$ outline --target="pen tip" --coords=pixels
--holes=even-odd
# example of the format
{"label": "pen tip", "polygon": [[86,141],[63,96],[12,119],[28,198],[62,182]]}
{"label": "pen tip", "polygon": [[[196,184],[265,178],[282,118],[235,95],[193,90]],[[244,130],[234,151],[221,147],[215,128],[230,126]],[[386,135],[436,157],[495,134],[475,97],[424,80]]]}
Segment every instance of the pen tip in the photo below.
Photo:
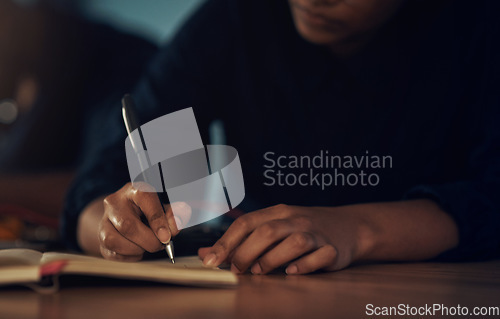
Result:
{"label": "pen tip", "polygon": [[166,252],[172,263],[173,264],[175,263],[174,256],[173,246],[173,242],[171,241],[168,243],[167,243],[165,247],[166,251]]}

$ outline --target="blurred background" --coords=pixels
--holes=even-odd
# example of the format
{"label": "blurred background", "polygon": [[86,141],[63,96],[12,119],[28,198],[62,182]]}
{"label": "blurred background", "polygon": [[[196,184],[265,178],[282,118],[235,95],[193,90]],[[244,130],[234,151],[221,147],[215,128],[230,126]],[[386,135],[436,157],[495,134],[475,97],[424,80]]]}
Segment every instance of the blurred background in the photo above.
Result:
{"label": "blurred background", "polygon": [[66,190],[71,182],[80,157],[79,150],[85,142],[83,123],[87,123],[95,112],[102,112],[109,101],[119,99],[123,93],[131,90],[158,47],[167,42],[181,24],[200,4],[201,0],[0,0],[0,247],[6,246],[56,242],[58,222]]}
{"label": "blurred background", "polygon": [[[74,2],[79,11],[91,20],[105,22],[125,32],[130,32],[141,36],[155,43],[160,45],[170,37],[189,14],[201,4],[202,0],[147,0],[143,1],[131,0],[79,0]],[[60,2],[66,3],[68,0],[60,0]]]}

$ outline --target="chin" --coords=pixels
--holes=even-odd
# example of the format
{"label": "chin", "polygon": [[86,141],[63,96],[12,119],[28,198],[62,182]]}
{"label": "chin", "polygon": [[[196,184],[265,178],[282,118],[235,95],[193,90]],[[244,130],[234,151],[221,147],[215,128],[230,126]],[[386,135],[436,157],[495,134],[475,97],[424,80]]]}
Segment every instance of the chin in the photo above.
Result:
{"label": "chin", "polygon": [[301,36],[303,38],[307,41],[315,44],[322,45],[333,45],[341,42],[345,38],[341,34],[314,28],[311,27],[297,20],[295,23],[297,31]]}

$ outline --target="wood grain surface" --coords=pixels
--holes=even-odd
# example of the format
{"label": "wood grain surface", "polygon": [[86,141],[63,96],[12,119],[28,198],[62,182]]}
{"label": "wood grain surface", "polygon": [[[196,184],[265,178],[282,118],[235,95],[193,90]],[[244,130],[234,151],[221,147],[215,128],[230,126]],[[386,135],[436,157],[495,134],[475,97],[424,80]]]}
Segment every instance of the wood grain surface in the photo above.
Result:
{"label": "wood grain surface", "polygon": [[[22,287],[12,287],[0,290],[0,318],[50,318],[54,319],[67,318],[97,319],[102,318],[224,318],[376,318],[365,313],[367,304],[383,307],[407,304],[413,307],[436,304],[452,307],[468,307],[469,311],[478,306],[500,307],[500,260],[477,263],[413,263],[358,265],[336,273],[323,273],[301,276],[287,276],[280,273],[264,276],[241,275],[239,287],[232,289],[218,289],[196,288],[140,283],[104,282],[97,279],[80,278],[63,284],[62,288],[57,294],[43,295]],[[476,318],[499,318],[500,316],[479,316]],[[428,316],[417,316],[424,319]]]}

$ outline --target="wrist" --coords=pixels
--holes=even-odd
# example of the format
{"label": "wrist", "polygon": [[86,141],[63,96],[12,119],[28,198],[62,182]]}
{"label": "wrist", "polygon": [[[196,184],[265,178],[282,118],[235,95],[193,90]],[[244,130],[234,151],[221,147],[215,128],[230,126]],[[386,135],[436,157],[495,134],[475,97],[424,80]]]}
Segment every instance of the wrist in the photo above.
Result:
{"label": "wrist", "polygon": [[369,214],[367,214],[363,204],[359,204],[355,205],[351,205],[336,208],[341,211],[345,219],[349,220],[352,237],[351,236],[352,245],[351,258],[352,262],[364,261],[372,259],[378,242],[379,242],[381,231],[377,228],[376,223],[371,220]]}
{"label": "wrist", "polygon": [[361,204],[344,207],[345,211],[353,216],[354,224],[352,228],[355,235],[352,261],[383,260],[425,260],[436,256],[447,250],[456,246],[458,242],[458,229],[452,218],[433,202],[428,200],[413,200],[407,201]]}
{"label": "wrist", "polygon": [[98,235],[98,226],[101,220],[104,213],[104,208],[103,203],[104,197],[100,197],[93,201],[85,207],[79,217],[77,227],[77,240],[78,244],[83,251],[89,254],[96,255],[100,255]]}
{"label": "wrist", "polygon": [[370,220],[359,214],[356,225],[356,231],[355,250],[353,256],[353,261],[363,261],[370,260],[377,245],[378,232],[376,228],[374,223],[370,222]]}

